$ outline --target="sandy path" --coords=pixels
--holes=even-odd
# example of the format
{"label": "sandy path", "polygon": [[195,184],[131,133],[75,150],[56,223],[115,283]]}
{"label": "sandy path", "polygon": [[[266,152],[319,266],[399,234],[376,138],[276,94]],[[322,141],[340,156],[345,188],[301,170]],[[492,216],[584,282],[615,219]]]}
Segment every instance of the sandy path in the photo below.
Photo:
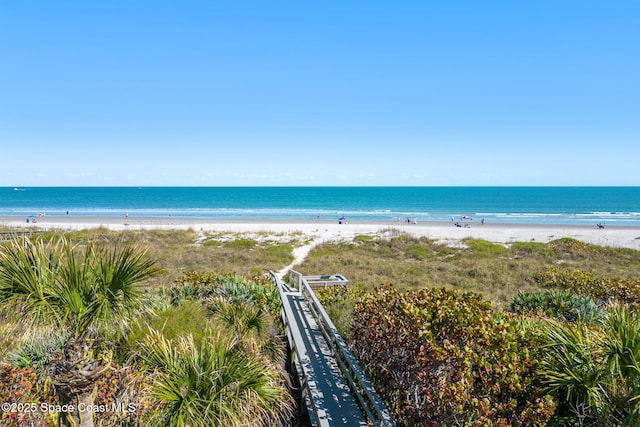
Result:
{"label": "sandy path", "polygon": [[322,242],[316,239],[309,243],[309,244],[294,248],[293,253],[294,258],[293,262],[279,271],[277,273],[280,278],[283,279],[285,274],[296,265],[301,264],[308,255],[312,249],[316,246]]}

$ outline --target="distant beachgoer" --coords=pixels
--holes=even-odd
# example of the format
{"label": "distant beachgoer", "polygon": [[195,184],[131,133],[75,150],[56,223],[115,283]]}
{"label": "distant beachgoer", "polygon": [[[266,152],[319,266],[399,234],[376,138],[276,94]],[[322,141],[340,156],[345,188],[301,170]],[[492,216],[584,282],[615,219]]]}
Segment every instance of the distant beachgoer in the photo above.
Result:
{"label": "distant beachgoer", "polygon": [[125,213],[125,218],[128,218],[129,214],[128,216],[128,213]]}
{"label": "distant beachgoer", "polygon": [[67,215],[69,215],[69,211],[67,209],[66,214]]}
{"label": "distant beachgoer", "polygon": [[481,224],[484,225],[485,221],[485,218],[482,218],[481,220]]}

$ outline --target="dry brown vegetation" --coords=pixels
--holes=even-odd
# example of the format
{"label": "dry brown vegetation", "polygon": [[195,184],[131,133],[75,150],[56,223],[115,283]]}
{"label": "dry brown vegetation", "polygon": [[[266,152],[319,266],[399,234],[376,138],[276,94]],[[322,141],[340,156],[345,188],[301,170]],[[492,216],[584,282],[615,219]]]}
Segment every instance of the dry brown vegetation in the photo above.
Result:
{"label": "dry brown vegetation", "polygon": [[453,247],[425,238],[417,238],[402,235],[388,239],[371,236],[358,236],[353,243],[327,243],[315,248],[297,269],[305,274],[338,273],[345,275],[352,283],[368,289],[381,285],[390,285],[405,289],[417,289],[425,287],[441,287],[481,293],[489,300],[499,304],[508,303],[520,291],[532,291],[539,288],[533,279],[534,274],[542,270],[560,266],[572,269],[589,271],[603,277],[637,279],[640,272],[640,252],[630,249],[604,247],[582,243],[573,239],[560,239],[548,243],[530,242],[519,242],[507,246],[480,240],[465,240],[460,247]]}
{"label": "dry brown vegetation", "polygon": [[[604,247],[582,243],[573,239],[559,239],[549,243],[531,242],[516,242],[506,246],[481,240],[467,240],[455,247],[426,238],[415,238],[389,230],[381,236],[357,236],[353,242],[326,243],[316,247],[296,269],[306,274],[341,273],[359,286],[366,288],[389,284],[402,289],[417,289],[425,287],[444,287],[481,293],[488,299],[499,304],[506,304],[520,291],[531,291],[539,288],[532,278],[537,272],[553,267],[589,271],[602,277],[628,279],[637,279],[640,274],[640,252],[632,249]],[[185,272],[197,271],[253,277],[264,273],[270,269],[277,271],[293,261],[292,249],[305,243],[303,234],[207,232],[192,230],[141,230],[111,231],[103,228],[65,233],[69,239],[79,242],[90,240],[106,243],[133,240],[146,244],[160,271],[151,281],[154,288],[170,285]],[[53,233],[40,233],[44,238]]]}
{"label": "dry brown vegetation", "polygon": [[[293,261],[292,249],[301,244],[299,235],[268,235],[263,233],[242,235],[235,233],[209,233],[192,230],[138,230],[112,231],[104,228],[64,233],[72,242],[94,241],[109,244],[117,244],[124,241],[137,241],[145,246],[159,271],[150,281],[150,288],[158,288],[170,285],[184,273],[195,271],[204,272],[213,272],[217,274],[235,274],[245,277],[253,277],[264,273],[270,269],[279,270]],[[49,238],[55,232],[39,233],[39,238]]]}

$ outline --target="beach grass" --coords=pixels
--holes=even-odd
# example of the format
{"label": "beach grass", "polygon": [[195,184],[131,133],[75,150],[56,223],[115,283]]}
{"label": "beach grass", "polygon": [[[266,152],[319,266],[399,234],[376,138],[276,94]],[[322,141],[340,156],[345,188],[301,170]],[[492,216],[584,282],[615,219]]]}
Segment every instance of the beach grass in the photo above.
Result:
{"label": "beach grass", "polygon": [[[548,242],[524,241],[505,244],[474,238],[442,240],[406,235],[394,228],[374,234],[357,235],[353,238],[321,243],[311,249],[305,259],[293,268],[304,274],[324,274],[339,273],[347,277],[354,286],[350,288],[333,288],[318,294],[334,323],[347,339],[351,338],[355,305],[363,295],[379,286],[388,285],[401,290],[416,290],[426,288],[444,288],[477,293],[494,304],[498,312],[509,307],[512,300],[522,292],[534,293],[540,289],[540,272],[563,270],[585,272],[588,280],[592,275],[608,279],[637,280],[640,267],[640,250],[608,247],[585,243],[572,238],[561,238]],[[207,342],[214,336],[203,334],[212,328],[217,330],[227,319],[227,329],[234,329],[236,336],[249,337],[248,328],[237,328],[242,318],[253,319],[268,312],[237,304],[248,295],[269,281],[264,276],[268,269],[279,271],[293,262],[295,249],[313,243],[309,237],[300,233],[236,232],[214,232],[191,229],[155,229],[115,231],[100,227],[64,233],[66,238],[76,246],[88,244],[114,246],[129,243],[143,244],[156,263],[157,274],[146,280],[154,312],[137,318],[127,339],[121,342],[115,360],[126,366],[142,342],[150,344],[166,343],[170,347],[177,343],[188,343],[191,350],[202,348],[198,343]],[[201,297],[198,277],[206,284],[216,275],[229,275],[229,283],[221,287],[228,301]],[[274,346],[267,340],[259,346],[249,343],[247,348],[257,348],[256,358],[270,360],[267,367],[272,368],[273,360],[281,360],[281,341]],[[264,300],[260,305],[271,312],[270,322],[278,318],[269,301],[279,298],[277,293],[261,294]],[[20,344],[4,337],[0,342],[5,347],[3,359]],[[58,232],[41,232],[34,239],[55,239]],[[34,360],[32,349],[24,347],[27,351],[22,352],[30,362]],[[170,291],[172,287],[183,297],[172,300]],[[247,285],[243,280],[259,277],[255,285]],[[163,339],[153,341],[156,336]]]}
{"label": "beach grass", "polygon": [[[260,233],[251,234],[226,232],[208,233],[191,229],[185,230],[173,229],[167,230],[159,229],[137,230],[110,230],[103,227],[64,232],[68,239],[77,244],[90,241],[105,244],[117,244],[128,241],[133,241],[143,244],[148,250],[149,256],[155,260],[159,271],[153,278],[149,279],[149,286],[154,289],[170,286],[182,274],[194,271],[211,272],[218,274],[235,274],[247,277],[252,277],[262,274],[270,269],[280,269],[293,261],[292,248],[303,243],[300,235],[295,233],[290,235],[282,233],[275,235]],[[53,238],[58,231],[38,233],[38,238],[45,239]]]}
{"label": "beach grass", "polygon": [[[508,304],[519,291],[533,291],[538,288],[532,278],[535,273],[553,267],[561,267],[588,271],[603,277],[627,279],[635,279],[640,268],[640,251],[628,248],[608,247],[581,242],[572,238],[560,238],[546,243],[534,241],[521,241],[504,244],[469,238],[445,241],[408,235],[395,228],[387,228],[376,234],[356,235],[352,240],[327,242],[314,247],[302,263],[294,267],[304,274],[340,273],[366,290],[382,285],[392,285],[401,289],[412,289],[441,287],[481,293],[485,298],[499,305]],[[269,270],[278,271],[293,262],[293,249],[309,243],[309,238],[304,233],[207,231],[188,229],[111,230],[103,227],[64,232],[67,237],[78,244],[89,241],[111,244],[126,241],[144,243],[160,271],[149,281],[149,286],[154,289],[170,286],[182,274],[194,271],[241,275],[245,277],[253,277],[264,274]],[[54,236],[57,231],[38,233],[39,238],[47,239]]]}
{"label": "beach grass", "polygon": [[368,290],[383,285],[390,285],[403,289],[412,289],[441,287],[480,293],[487,299],[499,305],[506,305],[521,291],[536,291],[537,285],[532,278],[535,273],[553,267],[561,266],[572,269],[589,271],[603,277],[629,279],[637,279],[637,274],[640,269],[640,252],[632,249],[604,247],[583,243],[573,239],[559,239],[548,243],[530,242],[519,242],[508,245],[497,244],[483,240],[465,239],[455,246],[426,238],[419,238],[403,235],[389,239],[373,238],[369,236],[358,237],[352,242],[339,242],[323,244],[312,250],[302,264],[295,268],[307,275],[316,272],[343,274],[353,283]]}

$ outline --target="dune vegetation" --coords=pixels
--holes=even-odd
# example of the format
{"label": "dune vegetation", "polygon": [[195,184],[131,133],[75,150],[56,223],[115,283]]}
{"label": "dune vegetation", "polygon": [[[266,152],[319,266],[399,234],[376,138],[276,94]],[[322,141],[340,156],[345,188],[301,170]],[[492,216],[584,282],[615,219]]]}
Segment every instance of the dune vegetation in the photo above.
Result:
{"label": "dune vegetation", "polygon": [[[249,259],[256,264],[289,261],[292,251],[268,243],[256,244],[255,253],[244,247],[230,249],[238,252],[238,262],[225,245],[212,247],[197,240],[195,233],[116,233],[99,230],[63,235],[43,232],[31,240],[17,239],[0,245],[0,303],[2,354],[0,369],[0,399],[10,405],[3,409],[0,425],[15,426],[276,426],[291,418],[293,407],[288,376],[284,368],[284,345],[276,324],[280,297],[273,285],[246,265]],[[224,265],[237,264],[245,275],[213,272],[210,268],[210,260],[219,258]],[[194,271],[184,272],[183,259],[188,259]],[[211,256],[216,251],[224,255]]]}
{"label": "dune vegetation", "polygon": [[320,299],[360,360],[400,425],[522,426],[635,426],[640,424],[640,316],[637,311],[640,301],[640,251],[588,245],[572,239],[560,239],[547,244],[527,242],[507,246],[469,239],[456,248],[402,235],[388,240],[364,236],[351,243],[326,244],[314,250],[298,269],[302,271],[339,271],[355,283],[352,289],[331,289],[320,292]]}
{"label": "dune vegetation", "polygon": [[[29,241],[0,242],[0,401],[28,404],[29,411],[5,410],[0,425],[68,426],[281,426],[296,411],[284,365],[284,346],[277,319],[279,308],[278,294],[264,274],[268,269],[279,270],[293,262],[293,249],[307,243],[301,234],[244,234],[173,230],[119,231],[97,229],[62,233],[40,232]],[[396,233],[393,237],[359,236],[351,242],[331,242],[316,246],[296,269],[304,274],[340,273],[350,279],[352,286],[319,292],[323,304],[374,382],[400,426],[587,426],[638,425],[640,398],[640,318],[636,312],[640,297],[640,252],[628,249],[599,247],[564,238],[549,243],[521,242],[506,246],[479,240],[465,240],[454,246]],[[82,403],[93,412],[66,414],[63,406]]]}

